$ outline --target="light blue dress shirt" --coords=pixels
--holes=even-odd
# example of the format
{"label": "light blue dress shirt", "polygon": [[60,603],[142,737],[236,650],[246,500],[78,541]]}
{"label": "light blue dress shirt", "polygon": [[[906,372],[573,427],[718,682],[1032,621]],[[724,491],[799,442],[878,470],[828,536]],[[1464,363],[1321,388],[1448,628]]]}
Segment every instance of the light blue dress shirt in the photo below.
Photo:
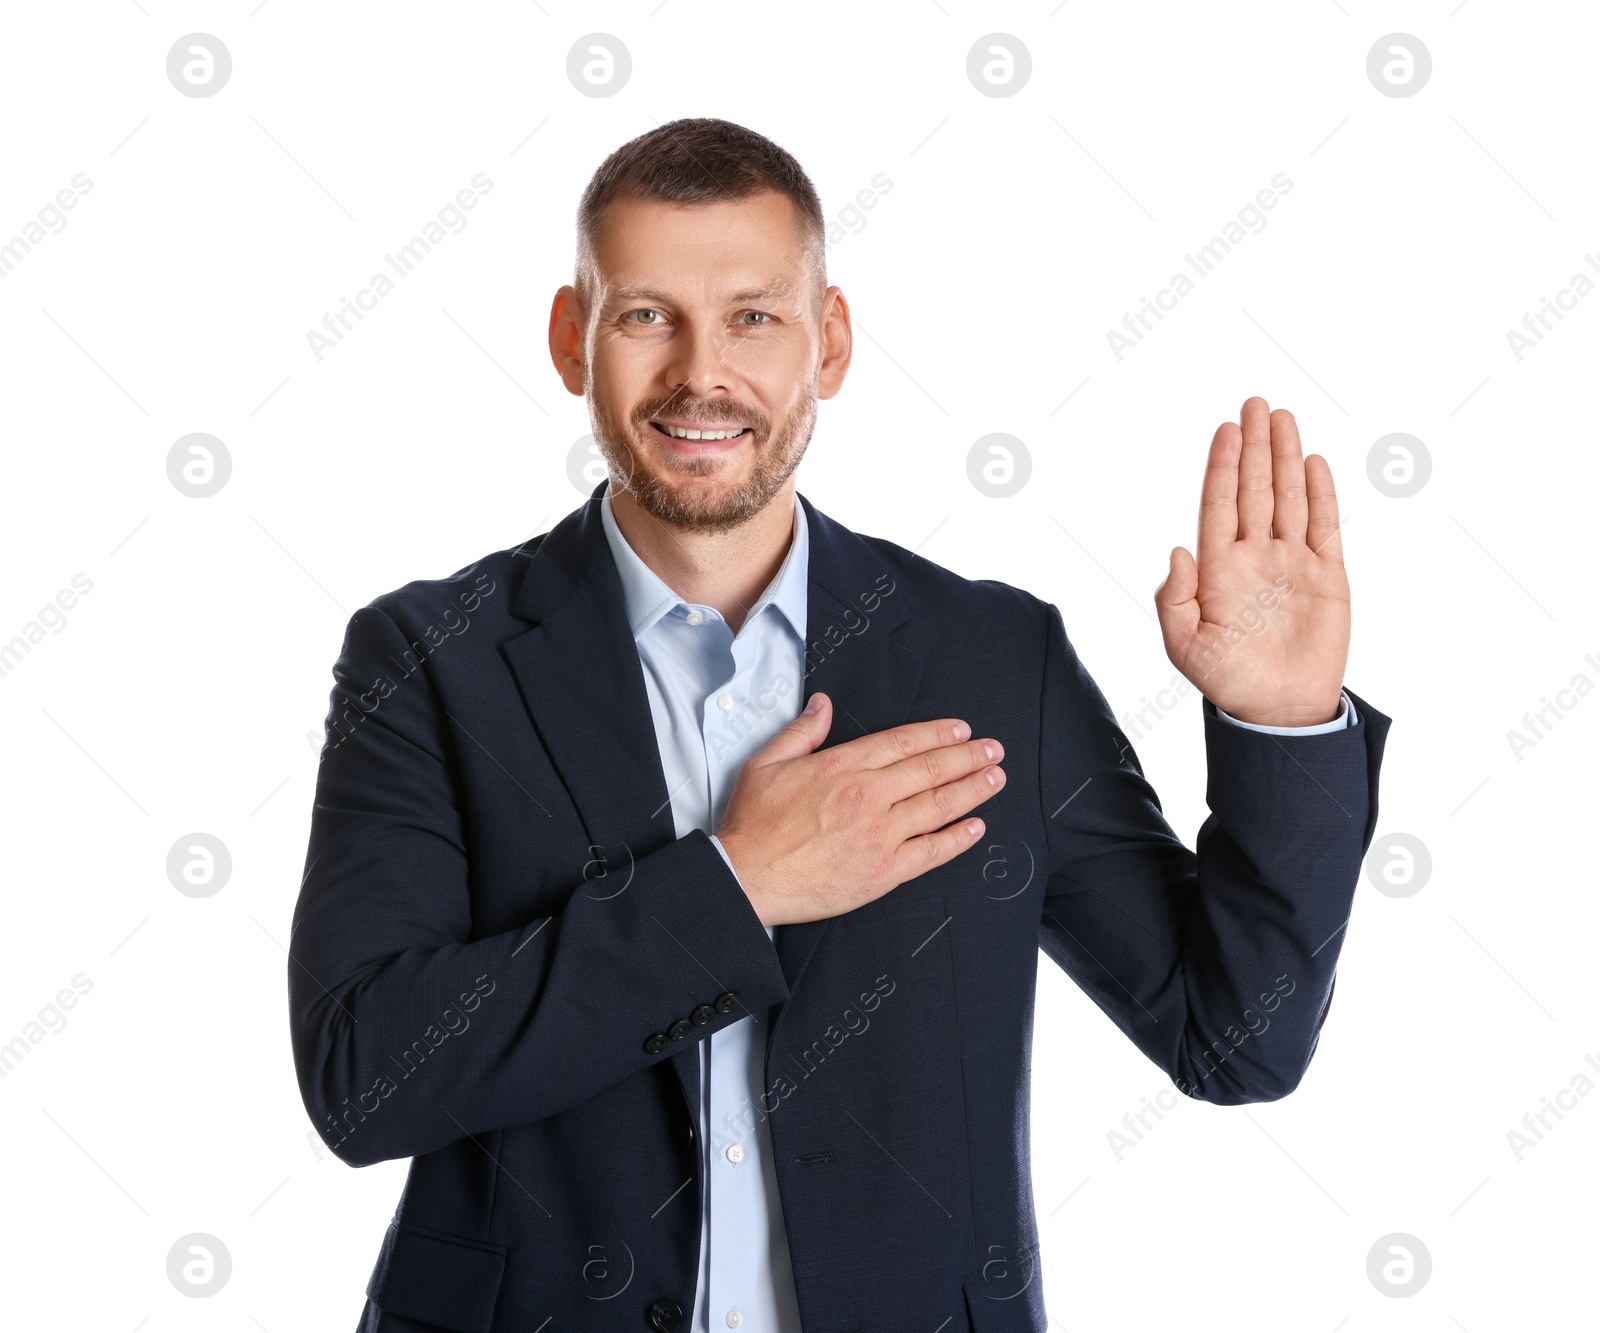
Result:
{"label": "light blue dress shirt", "polygon": [[[726,861],[727,857],[713,831],[719,828],[732,786],[742,764],[801,712],[808,581],[808,530],[802,506],[795,497],[793,538],[783,565],[735,633],[715,607],[686,603],[632,550],[615,522],[609,486],[601,501],[602,524],[623,584],[625,607],[641,660],[677,836],[703,828]],[[704,1188],[699,1277],[689,1333],[735,1328],[751,1333],[802,1333],[765,1114],[761,1112],[768,1011],[750,1014],[700,1042],[702,1086],[698,1139]]]}
{"label": "light blue dress shirt", "polygon": [[[809,540],[804,508],[795,496],[793,538],[783,564],[735,633],[715,607],[684,602],[630,547],[615,521],[609,484],[601,500],[602,525],[622,582],[626,612],[640,657],[677,837],[702,828],[727,862],[727,855],[716,835],[740,767],[801,713],[807,605]],[[689,1333],[735,1328],[751,1333],[802,1333],[769,1131],[761,1106],[768,1011],[748,1015],[700,1042],[702,1098],[697,1122],[705,1205],[701,1220],[700,1270]],[[1219,716],[1234,725],[1278,735],[1313,735],[1356,724],[1354,705],[1343,695],[1340,715],[1324,724],[1289,729],[1244,723],[1218,710]]]}

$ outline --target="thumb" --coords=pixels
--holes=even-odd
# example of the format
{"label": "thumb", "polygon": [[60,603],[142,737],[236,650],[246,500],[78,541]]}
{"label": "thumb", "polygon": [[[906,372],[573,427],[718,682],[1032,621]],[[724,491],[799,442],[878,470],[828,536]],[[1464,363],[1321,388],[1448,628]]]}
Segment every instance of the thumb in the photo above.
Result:
{"label": "thumb", "polygon": [[796,719],[788,724],[764,747],[753,756],[750,762],[762,764],[801,757],[814,751],[825,739],[831,727],[832,713],[831,701],[827,695],[818,692],[811,695],[806,708]]}
{"label": "thumb", "polygon": [[1169,656],[1174,662],[1181,660],[1186,647],[1199,627],[1201,613],[1196,595],[1198,590],[1198,571],[1194,559],[1184,547],[1175,547],[1170,554],[1168,575],[1155,591],[1155,603],[1165,646]]}

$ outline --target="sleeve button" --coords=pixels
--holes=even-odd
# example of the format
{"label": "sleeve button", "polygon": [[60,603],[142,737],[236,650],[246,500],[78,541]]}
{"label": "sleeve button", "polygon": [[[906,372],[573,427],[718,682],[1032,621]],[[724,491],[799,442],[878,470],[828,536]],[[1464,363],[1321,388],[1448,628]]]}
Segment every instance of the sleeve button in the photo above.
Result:
{"label": "sleeve button", "polygon": [[690,1030],[691,1026],[688,1020],[680,1018],[672,1023],[667,1030],[667,1035],[674,1041],[682,1039]]}
{"label": "sleeve button", "polygon": [[644,1050],[651,1055],[656,1054],[666,1048],[668,1041],[664,1034],[658,1032],[650,1035],[644,1043]]}
{"label": "sleeve button", "polygon": [[727,991],[718,996],[715,1002],[715,1009],[721,1013],[728,1013],[740,1006],[740,1000],[736,993],[731,991]]}

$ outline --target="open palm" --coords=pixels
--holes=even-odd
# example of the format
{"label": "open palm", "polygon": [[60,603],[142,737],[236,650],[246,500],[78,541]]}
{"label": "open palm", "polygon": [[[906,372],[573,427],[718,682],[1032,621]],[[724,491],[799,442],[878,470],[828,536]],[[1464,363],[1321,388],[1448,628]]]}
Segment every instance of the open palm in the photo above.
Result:
{"label": "open palm", "polygon": [[1336,495],[1330,467],[1319,454],[1303,457],[1296,422],[1288,410],[1269,411],[1264,399],[1253,396],[1242,405],[1240,422],[1220,425],[1211,444],[1202,490],[1196,560],[1183,546],[1172,549],[1168,575],[1154,597],[1169,660],[1215,705],[1243,722],[1296,727],[1329,721],[1337,716],[1350,636],[1349,588],[1343,564]]}

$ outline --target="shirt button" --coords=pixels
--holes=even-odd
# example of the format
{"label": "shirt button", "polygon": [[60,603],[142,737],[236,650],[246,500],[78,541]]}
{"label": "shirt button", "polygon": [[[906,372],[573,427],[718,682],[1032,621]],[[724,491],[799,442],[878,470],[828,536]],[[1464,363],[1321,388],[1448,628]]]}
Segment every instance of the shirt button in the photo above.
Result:
{"label": "shirt button", "polygon": [[696,610],[692,610],[687,613],[686,618],[688,624],[693,625],[700,625],[704,619],[702,613]]}
{"label": "shirt button", "polygon": [[740,1326],[742,1322],[742,1313],[735,1307],[728,1311],[725,1317],[726,1324],[731,1328],[736,1328]]}
{"label": "shirt button", "polygon": [[718,697],[717,702],[718,707],[725,711],[731,710],[735,701],[730,693],[723,693]]}
{"label": "shirt button", "polygon": [[736,1164],[743,1160],[745,1153],[744,1148],[739,1143],[734,1143],[727,1148],[725,1155],[730,1162]]}

